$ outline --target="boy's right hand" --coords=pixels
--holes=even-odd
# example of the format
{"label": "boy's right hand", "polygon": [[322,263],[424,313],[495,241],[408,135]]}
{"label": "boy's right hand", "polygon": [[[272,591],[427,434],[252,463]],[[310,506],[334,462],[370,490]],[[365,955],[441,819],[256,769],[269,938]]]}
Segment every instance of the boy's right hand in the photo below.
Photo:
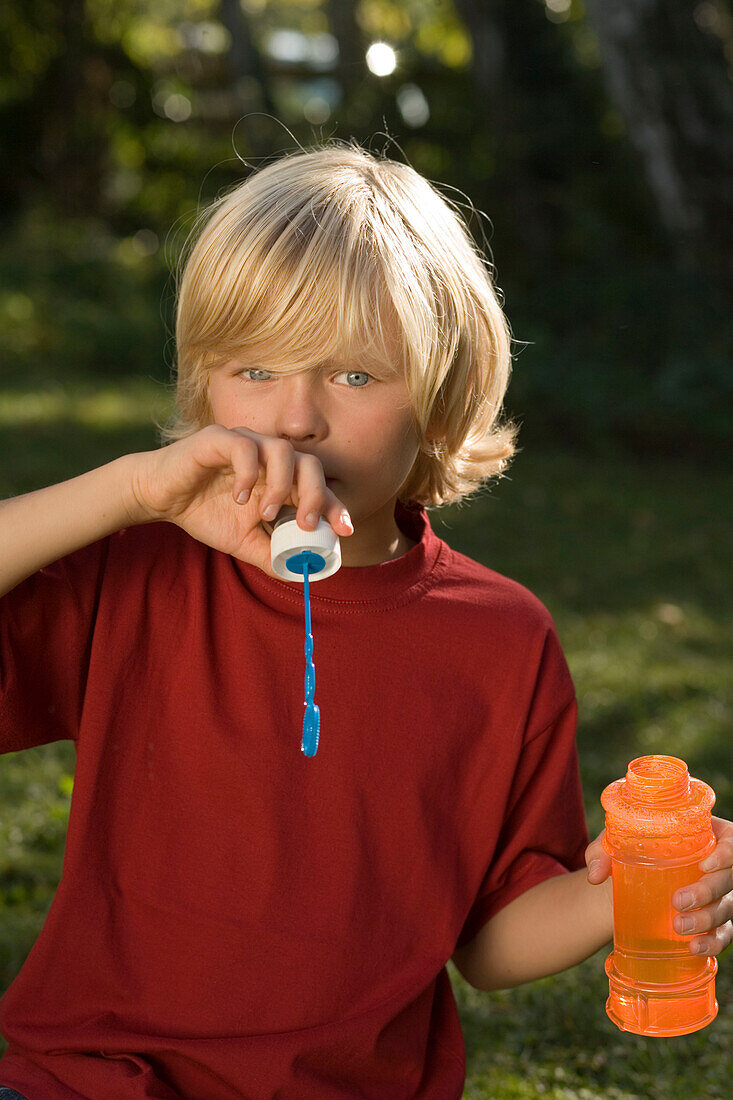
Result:
{"label": "boy's right hand", "polygon": [[[290,442],[239,427],[229,429],[215,423],[158,450],[138,453],[132,488],[135,505],[132,512],[136,523],[163,521],[175,523],[199,541],[253,565],[277,580],[271,565],[270,536],[261,525],[266,506],[290,504],[297,508],[297,523],[305,530],[314,530],[316,525],[306,525],[305,516],[312,511],[324,516],[340,538],[353,533],[353,529],[342,521],[340,514],[349,510],[326,485],[323,468],[317,456],[296,452]],[[246,504],[237,503],[236,498],[244,489],[252,492]]]}

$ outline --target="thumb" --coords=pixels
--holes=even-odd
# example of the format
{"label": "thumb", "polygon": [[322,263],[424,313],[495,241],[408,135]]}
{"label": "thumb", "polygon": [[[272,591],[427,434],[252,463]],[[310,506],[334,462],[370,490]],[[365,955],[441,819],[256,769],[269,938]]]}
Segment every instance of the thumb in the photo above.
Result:
{"label": "thumb", "polygon": [[611,873],[611,858],[605,853],[593,856],[588,865],[587,880],[593,884],[599,884],[605,881]]}
{"label": "thumb", "polygon": [[587,877],[588,881],[594,884],[599,884],[606,880],[611,873],[612,866],[611,859],[603,844],[605,828],[588,847],[585,852],[586,863],[588,868]]}

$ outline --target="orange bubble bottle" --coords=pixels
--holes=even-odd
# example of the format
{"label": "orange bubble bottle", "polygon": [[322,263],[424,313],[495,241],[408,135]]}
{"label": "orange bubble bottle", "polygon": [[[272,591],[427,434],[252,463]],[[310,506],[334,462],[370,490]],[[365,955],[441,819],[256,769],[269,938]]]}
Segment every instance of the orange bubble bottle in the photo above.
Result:
{"label": "orange bubble bottle", "polygon": [[716,957],[693,955],[688,947],[693,934],[679,935],[671,923],[677,912],[671,900],[676,890],[699,880],[703,875],[698,865],[716,846],[710,815],[716,796],[710,785],[691,777],[685,761],[668,755],[648,755],[630,761],[625,778],[610,783],[600,795],[606,814],[603,847],[612,860],[614,947],[604,966],[610,982],[606,1013],[620,1029],[646,1036],[671,1036],[691,1033],[708,1025],[719,1012],[715,992]]}

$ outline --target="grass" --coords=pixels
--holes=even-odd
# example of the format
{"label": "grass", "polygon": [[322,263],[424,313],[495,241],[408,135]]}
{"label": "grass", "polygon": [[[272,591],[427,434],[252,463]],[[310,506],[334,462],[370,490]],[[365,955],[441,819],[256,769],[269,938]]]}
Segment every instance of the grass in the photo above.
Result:
{"label": "grass", "polygon": [[[615,452],[590,458],[561,449],[537,451],[526,440],[507,477],[466,504],[431,513],[433,529],[455,548],[530,587],[553,613],[577,690],[580,711],[578,739],[587,814],[592,837],[604,826],[599,793],[635,756],[656,752],[682,756],[693,773],[717,790],[716,815],[733,817],[730,738],[733,703],[733,648],[730,546],[733,541],[733,497],[730,471],[687,459],[632,459]],[[466,1041],[468,1064],[466,1099],[538,1097],[569,1098],[728,1097],[728,1056],[733,1038],[733,983],[730,948],[720,956],[716,987],[720,1010],[715,1022],[696,1034],[670,1039],[645,1039],[619,1031],[605,1015],[605,948],[571,971],[512,989],[488,994],[473,990],[449,962]],[[160,419],[168,400],[160,385],[142,376],[130,381],[18,385],[0,394],[0,498],[73,477],[120,454],[156,447],[151,408]],[[67,741],[3,757],[0,775],[0,990],[13,981],[41,929],[60,877],[75,762],[73,745]]]}

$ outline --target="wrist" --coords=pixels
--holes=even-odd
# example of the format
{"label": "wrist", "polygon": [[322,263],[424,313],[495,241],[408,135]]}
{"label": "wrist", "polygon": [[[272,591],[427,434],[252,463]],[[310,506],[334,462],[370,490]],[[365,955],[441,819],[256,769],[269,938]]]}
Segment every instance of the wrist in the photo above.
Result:
{"label": "wrist", "polygon": [[595,896],[598,900],[598,916],[601,935],[605,937],[599,946],[613,939],[614,932],[613,921],[613,886],[611,874],[599,884],[588,883],[589,888],[596,892]]}
{"label": "wrist", "polygon": [[128,518],[127,526],[134,526],[154,522],[155,518],[145,504],[139,490],[139,472],[148,452],[140,452],[123,455],[112,463],[117,466],[120,491],[120,501],[123,513]]}

